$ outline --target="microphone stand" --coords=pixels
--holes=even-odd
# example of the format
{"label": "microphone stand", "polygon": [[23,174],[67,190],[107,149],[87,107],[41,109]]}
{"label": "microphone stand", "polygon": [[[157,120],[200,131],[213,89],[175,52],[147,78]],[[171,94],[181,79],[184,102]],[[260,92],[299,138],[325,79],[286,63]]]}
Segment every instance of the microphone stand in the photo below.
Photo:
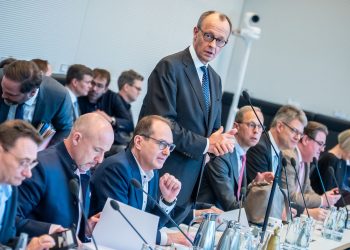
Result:
{"label": "microphone stand", "polygon": [[[263,132],[267,138],[275,154],[278,158],[279,159],[276,171],[275,172],[275,176],[272,185],[267,207],[266,211],[262,228],[262,230],[260,242],[262,244],[263,242],[267,227],[268,220],[271,210],[271,208],[275,191],[276,190],[277,180],[279,180],[280,176],[281,164],[279,155],[277,151],[273,145],[269,136],[261,121],[254,108],[251,102],[250,97],[247,91],[243,91],[242,93],[243,97],[247,100],[253,111],[260,125],[262,126]],[[289,199],[289,193],[288,195],[288,201]],[[287,175],[286,178],[287,180]]]}
{"label": "microphone stand", "polygon": [[313,163],[317,171],[318,176],[320,181],[323,192],[325,195],[326,200],[329,208],[331,207],[327,196],[324,184],[319,170],[317,162],[317,160],[314,156],[313,161]]}

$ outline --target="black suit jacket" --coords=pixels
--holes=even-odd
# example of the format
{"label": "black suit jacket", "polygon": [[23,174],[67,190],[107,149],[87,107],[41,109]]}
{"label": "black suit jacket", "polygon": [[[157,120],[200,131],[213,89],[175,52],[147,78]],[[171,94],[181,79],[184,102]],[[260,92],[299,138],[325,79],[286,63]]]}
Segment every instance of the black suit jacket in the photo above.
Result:
{"label": "black suit jacket", "polygon": [[[214,204],[225,211],[227,211],[239,208],[239,199],[237,199],[237,194],[239,177],[238,168],[238,161],[236,152],[234,151],[233,153],[229,153],[219,157],[217,157],[210,161],[206,166],[204,170],[203,178],[198,199],[200,201]],[[246,186],[246,175],[244,175],[242,186]]]}
{"label": "black suit jacket", "polygon": [[[39,89],[32,121],[32,125],[37,128],[41,122],[51,123],[56,130],[56,133],[52,139],[51,144],[55,144],[58,142],[63,140],[69,133],[72,127],[73,120],[72,119],[72,104],[69,95],[63,86],[54,79],[50,77],[43,76],[43,79]],[[8,116],[9,106],[5,104],[2,97],[0,100],[0,123],[6,121]],[[2,95],[2,89],[1,92]]]}
{"label": "black suit jacket", "polygon": [[44,234],[49,232],[50,224],[56,224],[61,225],[66,228],[76,228],[79,217],[78,203],[71,192],[69,186],[69,181],[77,177],[74,173],[76,165],[68,153],[63,142],[62,142],[38,153],[38,159],[39,163],[32,171],[32,177],[25,180],[19,188],[18,206],[16,222],[18,233],[23,232],[28,233],[30,237]]}
{"label": "black suit jacket", "polygon": [[167,172],[177,177],[182,183],[182,189],[178,198],[178,205],[182,205],[186,206],[190,204],[192,192],[196,193],[195,185],[199,178],[204,158],[203,153],[207,143],[207,137],[220,127],[221,121],[221,98],[222,94],[221,79],[209,65],[208,69],[210,84],[211,105],[209,115],[206,109],[200,81],[193,61],[188,48],[183,51],[164,58],[159,62],[151,74],[148,80],[148,89],[141,110],[139,119],[147,115],[155,114],[169,118],[173,124],[172,132],[176,146],[175,150],[171,154],[160,171],[160,174]]}
{"label": "black suit jacket", "polygon": [[[247,152],[247,180],[249,184],[256,176],[258,172],[262,173],[263,172],[273,172],[272,165],[272,152],[271,145],[266,134],[263,134],[260,139],[259,143],[255,146],[250,148]],[[280,152],[279,156],[281,161],[282,155],[282,153]],[[278,179],[280,185],[281,183],[279,178],[279,180]]]}
{"label": "black suit jacket", "polygon": [[3,216],[2,227],[0,230],[0,243],[4,245],[6,245],[10,239],[14,238],[16,234],[15,221],[16,212],[17,208],[17,187],[12,186],[12,192],[11,196],[6,202],[4,215]]}

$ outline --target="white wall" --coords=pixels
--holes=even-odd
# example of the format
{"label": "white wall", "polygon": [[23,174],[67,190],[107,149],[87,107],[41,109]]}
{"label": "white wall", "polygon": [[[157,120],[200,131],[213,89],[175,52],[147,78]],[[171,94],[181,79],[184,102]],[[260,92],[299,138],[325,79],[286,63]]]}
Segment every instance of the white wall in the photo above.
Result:
{"label": "white wall", "polygon": [[[101,67],[110,70],[113,80],[111,88],[117,90],[116,81],[121,71],[132,68],[145,76],[146,80],[158,61],[165,56],[186,48],[192,41],[192,31],[201,13],[211,9],[222,11],[232,18],[233,24],[238,22],[243,0],[222,0],[218,1],[200,0],[178,0],[174,1],[158,0],[139,1],[135,0],[124,1],[110,0],[76,0],[72,1],[40,0],[20,0],[0,1],[0,57],[13,56],[17,58],[31,59],[37,57],[49,60],[53,65],[55,72],[59,72],[62,66],[79,63],[92,67]],[[232,53],[234,38],[226,48],[213,64],[225,80]],[[133,115],[137,118],[145,92],[144,90],[139,99],[133,106]],[[146,85],[142,88],[146,91]]]}
{"label": "white wall", "polygon": [[[259,41],[254,42],[249,63],[244,87],[248,89],[252,96],[278,103],[284,104],[288,103],[299,104],[304,109],[329,115],[336,114],[350,120],[350,100],[349,96],[350,84],[350,34],[349,30],[350,18],[350,1],[346,0],[266,0],[262,1],[254,0],[246,0],[243,12],[250,11],[258,13],[261,18],[259,25],[262,29],[262,35]],[[241,42],[236,42],[235,55],[225,89],[232,92],[236,87],[237,70],[244,48]]]}

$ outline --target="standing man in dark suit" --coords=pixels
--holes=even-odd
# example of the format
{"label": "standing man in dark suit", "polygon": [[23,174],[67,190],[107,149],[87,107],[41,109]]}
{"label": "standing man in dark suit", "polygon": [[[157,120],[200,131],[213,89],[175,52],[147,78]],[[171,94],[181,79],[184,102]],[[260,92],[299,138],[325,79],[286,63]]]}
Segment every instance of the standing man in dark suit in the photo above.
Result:
{"label": "standing man in dark suit", "polygon": [[[41,141],[41,139],[34,127],[28,123],[20,120],[14,120],[10,121],[6,121],[0,125],[0,210],[0,244],[8,244],[10,239],[14,238],[16,234],[15,219],[17,208],[17,186],[21,185],[23,180],[32,176],[31,169],[36,166],[37,162],[36,158],[37,154],[38,145]],[[38,238],[36,237],[32,239],[27,247],[30,250],[38,250],[50,248],[54,246],[54,241],[49,235],[43,235]],[[13,245],[17,245],[14,241]]]}
{"label": "standing man in dark suit", "polygon": [[[259,141],[263,130],[251,107],[249,106],[245,106],[240,108],[236,115],[233,127],[237,129],[235,148],[233,153],[229,153],[222,156],[216,157],[208,162],[204,170],[203,179],[199,194],[198,200],[204,202],[214,204],[225,211],[231,210],[239,208],[239,202],[244,194],[241,191],[244,186],[246,190],[246,173],[245,169],[246,157],[246,153],[250,147],[255,146]],[[264,123],[263,115],[258,107],[254,107],[257,113],[261,122]]]}
{"label": "standing man in dark suit", "polygon": [[215,11],[209,11],[202,14],[193,30],[193,44],[185,50],[164,58],[158,63],[148,79],[148,90],[140,114],[140,118],[147,115],[154,114],[166,117],[171,120],[174,142],[177,146],[174,152],[169,158],[160,172],[164,173],[168,172],[178,178],[182,183],[182,189],[179,195],[175,214],[177,222],[182,222],[189,212],[196,199],[201,174],[208,153],[214,154],[218,156],[233,151],[234,145],[233,140],[234,136],[232,131],[224,134],[221,125],[221,101],[222,91],[221,80],[219,76],[208,63],[216,57],[228,41],[232,28],[231,22],[227,16]]}
{"label": "standing man in dark suit", "polygon": [[62,85],[52,78],[41,75],[40,71],[34,62],[28,61],[21,61],[20,60],[12,63],[5,68],[1,84],[0,117],[0,123],[12,119],[22,119],[29,122],[36,128],[42,123],[49,124],[57,131],[51,141],[51,145],[63,140],[70,132],[72,125],[72,105],[68,93]]}
{"label": "standing man in dark suit", "polygon": [[274,151],[266,135],[262,135],[259,143],[255,146],[250,148],[247,153],[247,177],[248,183],[252,182],[258,174],[262,174],[269,172],[274,175],[282,155],[282,150],[293,149],[295,148],[298,142],[303,136],[304,127],[307,125],[307,119],[305,114],[302,110],[290,105],[285,105],[278,110],[271,124],[271,127],[268,134],[272,144],[276,150],[278,155]]}
{"label": "standing man in dark suit", "polygon": [[[79,203],[74,197],[80,197],[82,203],[86,214],[88,214],[89,203],[90,199],[89,194],[89,170],[103,161],[104,153],[109,150],[113,142],[113,130],[110,124],[105,118],[98,114],[94,113],[89,113],[79,117],[75,123],[69,136],[62,142],[38,153],[38,164],[34,170],[32,178],[25,181],[19,188],[19,202],[17,214],[16,225],[18,231],[27,233],[31,236],[62,231],[65,228],[71,228],[75,229],[81,241],[92,232],[85,231],[85,224],[79,207]],[[80,185],[79,194],[73,194],[69,183],[76,180]],[[93,228],[100,215],[95,215],[89,218],[90,227]]]}

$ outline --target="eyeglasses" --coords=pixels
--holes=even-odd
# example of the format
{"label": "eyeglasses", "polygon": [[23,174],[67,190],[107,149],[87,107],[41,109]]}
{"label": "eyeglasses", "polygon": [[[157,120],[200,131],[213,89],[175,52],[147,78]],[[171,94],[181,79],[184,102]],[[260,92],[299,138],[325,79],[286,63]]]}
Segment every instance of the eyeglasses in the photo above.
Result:
{"label": "eyeglasses", "polygon": [[304,135],[303,132],[298,131],[297,129],[292,127],[286,123],[284,122],[282,122],[285,126],[289,128],[294,135],[300,137],[301,139]]}
{"label": "eyeglasses", "polygon": [[142,91],[142,88],[134,85],[131,85],[129,86],[133,87],[140,92]]}
{"label": "eyeglasses", "polygon": [[321,148],[325,148],[326,144],[323,142],[317,140],[311,136],[309,135],[307,135],[310,139],[317,143]]}
{"label": "eyeglasses", "polygon": [[154,140],[159,146],[160,151],[161,150],[165,150],[164,149],[168,148],[171,153],[174,149],[175,149],[176,145],[171,143],[172,144],[165,142],[167,141],[161,140],[159,140],[149,136],[144,135],[140,135],[146,138]]}
{"label": "eyeglasses", "polygon": [[249,128],[253,130],[255,130],[257,128],[259,132],[263,131],[263,128],[265,128],[265,126],[262,127],[260,124],[257,124],[253,122],[236,122],[240,124],[245,124]]}
{"label": "eyeglasses", "polygon": [[38,161],[36,160],[31,161],[27,159],[23,159],[19,158],[15,155],[9,151],[7,149],[6,152],[13,156],[18,163],[19,167],[24,170],[24,169],[29,170],[33,169],[38,163]]}
{"label": "eyeglasses", "polygon": [[204,32],[200,27],[197,28],[203,33],[203,37],[206,42],[212,42],[214,39],[216,42],[216,46],[220,47],[220,48],[224,47],[227,43],[228,41],[218,38],[216,38],[213,34],[208,32]]}

